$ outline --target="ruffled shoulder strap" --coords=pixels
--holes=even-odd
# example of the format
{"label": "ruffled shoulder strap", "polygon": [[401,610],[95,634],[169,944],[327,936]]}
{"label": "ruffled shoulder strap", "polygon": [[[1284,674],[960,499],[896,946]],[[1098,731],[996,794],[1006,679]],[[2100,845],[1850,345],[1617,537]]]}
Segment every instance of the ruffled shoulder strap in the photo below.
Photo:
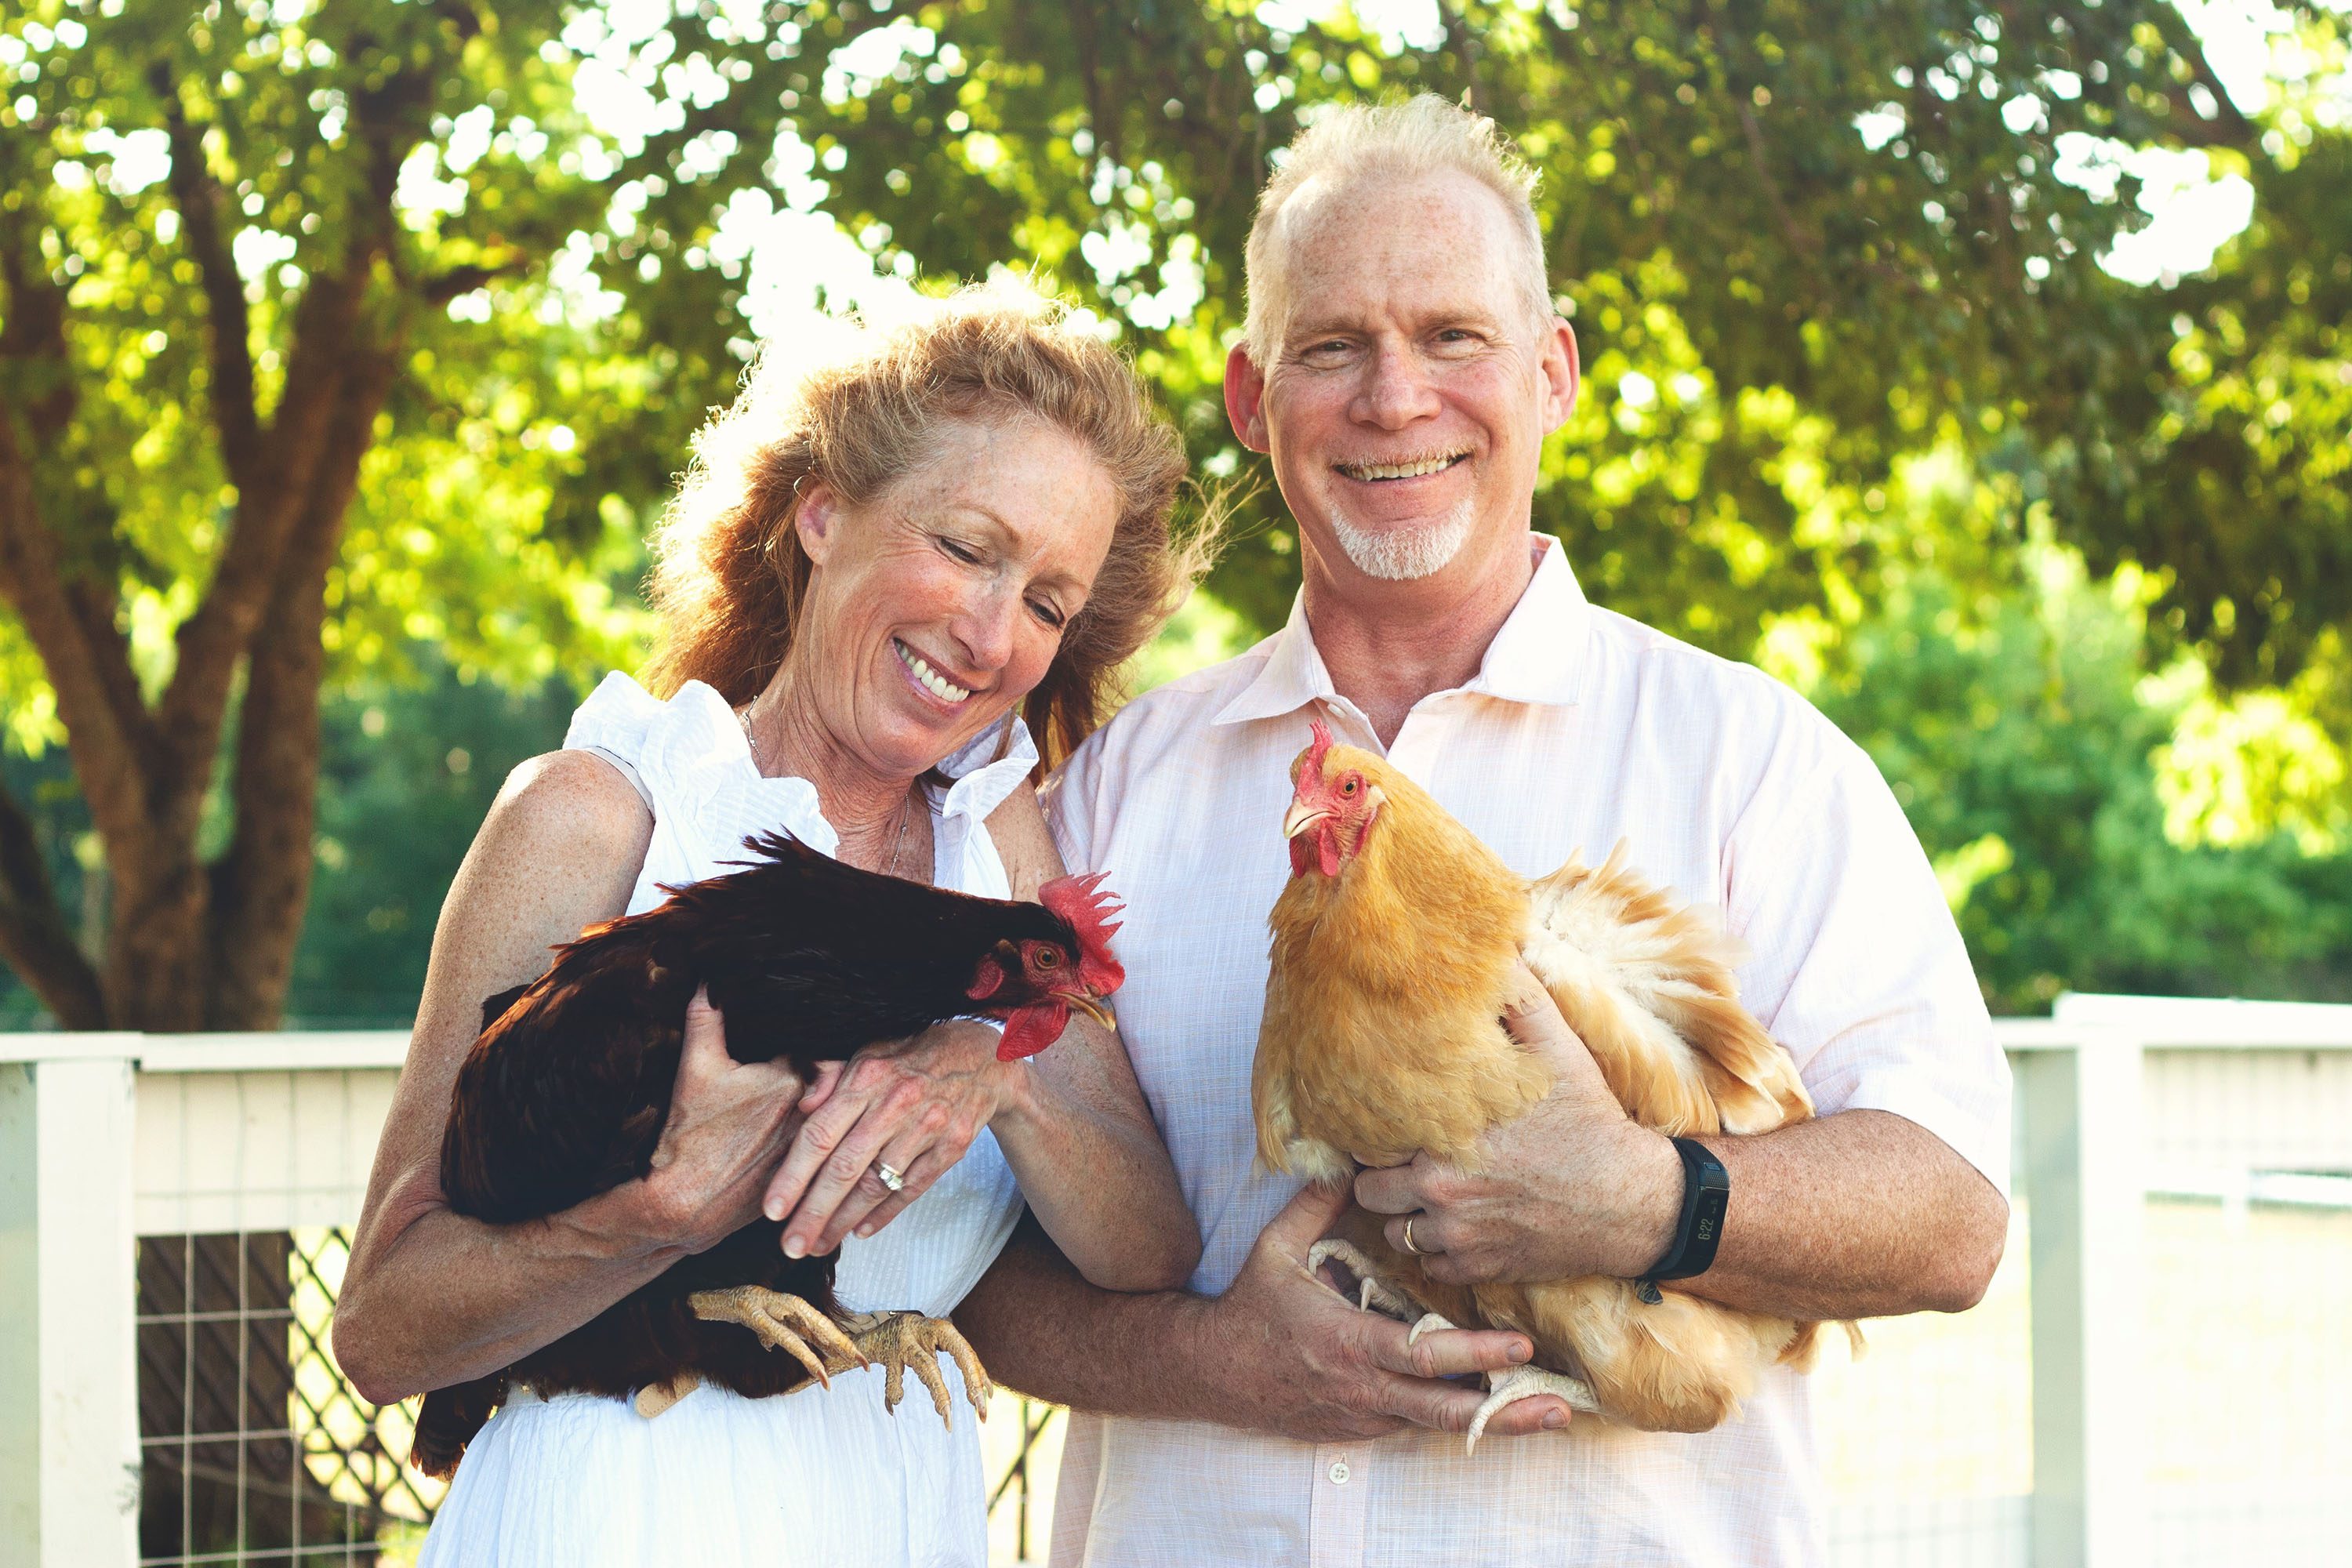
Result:
{"label": "ruffled shoulder strap", "polygon": [[624,672],[611,671],[573,714],[563,742],[564,748],[600,751],[635,765],[643,754],[648,735],[666,714],[667,706]]}
{"label": "ruffled shoulder strap", "polygon": [[612,671],[572,716],[562,749],[585,751],[597,755],[621,773],[656,817],[661,812],[640,768],[650,732],[666,715],[667,707],[625,674]]}

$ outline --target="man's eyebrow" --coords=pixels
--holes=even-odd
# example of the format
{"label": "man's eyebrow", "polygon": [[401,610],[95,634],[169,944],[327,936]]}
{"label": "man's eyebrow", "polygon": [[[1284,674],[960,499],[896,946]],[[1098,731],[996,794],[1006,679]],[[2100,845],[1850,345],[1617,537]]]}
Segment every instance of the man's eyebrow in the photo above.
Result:
{"label": "man's eyebrow", "polygon": [[[1424,311],[1408,323],[1409,330],[1417,334],[1454,325],[1473,326],[1492,330],[1503,320],[1502,312],[1481,306],[1462,305],[1443,307]],[[1301,344],[1322,339],[1363,336],[1366,330],[1360,322],[1309,319],[1296,325],[1283,335],[1286,344]]]}

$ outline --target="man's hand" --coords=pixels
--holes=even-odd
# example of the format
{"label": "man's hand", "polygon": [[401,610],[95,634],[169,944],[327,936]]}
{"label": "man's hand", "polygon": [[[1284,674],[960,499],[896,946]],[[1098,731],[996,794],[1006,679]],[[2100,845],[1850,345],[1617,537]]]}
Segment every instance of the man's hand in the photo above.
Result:
{"label": "man's hand", "polygon": [[[1528,1359],[1532,1348],[1525,1336],[1507,1331],[1458,1330],[1432,1331],[1409,1346],[1407,1325],[1360,1309],[1308,1271],[1305,1258],[1348,1205],[1347,1189],[1309,1185],[1268,1224],[1225,1295],[1202,1302],[1183,1342],[1191,1364],[1198,1369],[1207,1419],[1315,1442],[1379,1437],[1412,1426],[1465,1433],[1485,1397],[1478,1386],[1441,1380],[1509,1368]],[[1571,1413],[1563,1400],[1541,1397],[1515,1403],[1491,1420],[1488,1435],[1518,1435],[1562,1426]]]}
{"label": "man's hand", "polygon": [[[1661,1258],[1673,1239],[1683,1192],[1682,1163],[1666,1137],[1633,1123],[1610,1091],[1593,1058],[1535,976],[1521,965],[1518,990],[1503,1021],[1515,1039],[1548,1058],[1556,1073],[1553,1091],[1519,1120],[1492,1131],[1482,1140],[1478,1172],[1465,1172],[1419,1154],[1408,1164],[1359,1173],[1354,1196],[1368,1210],[1391,1215],[1384,1231],[1391,1247],[1425,1255],[1423,1268],[1444,1284],[1558,1280],[1594,1276],[1638,1278]],[[1412,1219],[1411,1247],[1406,1246],[1405,1218]]]}

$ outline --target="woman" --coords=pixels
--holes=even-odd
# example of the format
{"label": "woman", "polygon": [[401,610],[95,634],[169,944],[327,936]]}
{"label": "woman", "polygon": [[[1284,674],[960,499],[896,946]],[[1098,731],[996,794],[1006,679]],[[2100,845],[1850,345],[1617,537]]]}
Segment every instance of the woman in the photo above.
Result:
{"label": "woman", "polygon": [[[845,1309],[947,1314],[993,1258],[1026,1200],[1074,1263],[1107,1289],[1164,1289],[1189,1276],[1200,1241],[1122,1047],[1083,1021],[1031,1064],[998,1064],[986,1026],[960,1022],[877,1048],[803,1086],[781,1064],[738,1064],[723,1051],[723,1021],[698,1002],[653,1173],[541,1222],[499,1228],[452,1215],[437,1188],[437,1154],[456,1071],[478,1030],[481,999],[534,976],[583,925],[659,902],[663,885],[719,874],[750,832],[780,827],[857,866],[989,895],[1026,897],[1062,870],[1033,794],[1034,730],[1059,754],[1096,723],[1113,672],[1163,621],[1198,563],[1171,546],[1166,521],[1183,469],[1179,448],[1114,353],[1031,300],[971,290],[841,363],[803,374],[770,357],[698,444],[698,459],[660,535],[654,593],[668,633],[648,692],[616,673],[578,711],[564,750],[523,765],[494,805],[444,907],[410,1057],[379,1151],[334,1325],[337,1356],[362,1394],[379,1402],[487,1373],[573,1329],[668,1267],[766,1211],[795,1255],[841,1246],[836,1290]],[[972,1415],[957,1401],[950,1428],[919,1399],[886,1415],[878,1367],[765,1401],[705,1386],[650,1420],[619,1399],[520,1389],[473,1442],[423,1552],[425,1564],[980,1563],[985,1557],[983,1481]]]}

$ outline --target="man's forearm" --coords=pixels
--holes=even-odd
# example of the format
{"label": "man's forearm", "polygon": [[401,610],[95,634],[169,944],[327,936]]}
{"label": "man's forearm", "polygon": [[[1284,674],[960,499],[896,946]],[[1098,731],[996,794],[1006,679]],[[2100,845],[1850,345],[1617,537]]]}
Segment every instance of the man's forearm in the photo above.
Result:
{"label": "man's forearm", "polygon": [[1730,1175],[1731,1200],[1721,1247],[1710,1269],[1675,1288],[1731,1306],[1802,1320],[1822,1321],[1967,1309],[1980,1298],[2001,1255],[2007,1229],[2008,1205],[1983,1175],[1934,1134],[1897,1114],[1853,1110],[1758,1136],[1704,1138]]}
{"label": "man's forearm", "polygon": [[975,1347],[994,1381],[1037,1398],[1091,1413],[1178,1419],[1203,1418],[1199,1382],[1186,1372],[1191,1331],[1204,1302],[1182,1291],[1125,1294],[1093,1287],[1066,1261],[1032,1217],[1025,1215],[997,1261],[954,1312],[955,1321]]}

